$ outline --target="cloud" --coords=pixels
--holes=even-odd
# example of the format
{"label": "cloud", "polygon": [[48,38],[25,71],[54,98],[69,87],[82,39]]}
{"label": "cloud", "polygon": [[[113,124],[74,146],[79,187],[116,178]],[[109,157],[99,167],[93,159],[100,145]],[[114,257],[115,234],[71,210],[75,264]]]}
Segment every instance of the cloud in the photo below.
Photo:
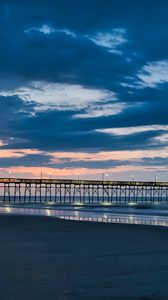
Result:
{"label": "cloud", "polygon": [[[145,125],[147,126],[142,126],[126,127],[114,128],[98,129],[95,131],[100,132],[101,132],[109,134],[122,136],[123,135],[128,135],[140,133],[144,132],[153,131],[168,131],[168,125]],[[155,138],[156,139],[159,137]]]}
{"label": "cloud", "polygon": [[28,34],[34,31],[38,31],[45,34],[50,34],[56,31],[55,30],[53,27],[46,24],[41,25],[43,26],[37,27],[33,26],[29,28],[24,30],[26,34],[27,33]]}
{"label": "cloud", "polygon": [[168,82],[168,60],[164,60],[160,61],[157,61],[146,64],[138,74],[138,78],[142,81],[139,84],[141,88],[148,87],[155,87],[159,84],[162,84]]}
{"label": "cloud", "polygon": [[29,28],[24,30],[26,34],[28,34],[34,31],[40,32],[44,34],[61,33],[65,33],[63,34],[69,35],[73,37],[77,36],[76,35],[75,33],[65,28],[66,29],[57,29],[53,27],[52,26],[47,24],[44,24],[38,27],[34,26],[30,27]]}
{"label": "cloud", "polygon": [[82,161],[83,162],[115,161],[121,161],[138,160],[146,158],[151,158],[155,159],[159,157],[162,158],[167,158],[167,152],[168,148],[163,146],[163,149],[139,150],[132,150],[128,151],[124,150],[120,151],[101,151],[92,153],[88,152],[82,152],[74,151],[76,152],[69,151],[65,151],[61,152],[57,151],[56,152],[52,151],[41,151],[37,149],[0,149],[0,157],[4,159],[9,158],[21,159],[25,157],[30,157],[43,156],[49,158],[48,163],[53,164],[68,162],[78,162]]}
{"label": "cloud", "polygon": [[15,89],[5,90],[0,89],[0,95],[5,97],[10,96],[16,96],[23,100],[23,101],[36,103],[37,105],[35,109],[39,111],[50,110],[86,110],[78,114],[76,114],[75,118],[86,118],[95,117],[118,114],[124,109],[125,105],[124,103],[108,103],[111,102],[116,102],[117,98],[114,92],[108,90],[98,89],[93,89],[85,87],[78,85],[43,82],[29,82],[26,86],[22,86]]}
{"label": "cloud", "polygon": [[168,133],[164,133],[166,134],[163,134],[154,138],[154,141],[158,142],[162,144],[168,143]]}
{"label": "cloud", "polygon": [[95,34],[89,35],[86,36],[91,40],[97,45],[107,49],[109,51],[107,52],[121,54],[120,46],[127,42],[127,41],[125,37],[125,33],[126,33],[124,29],[114,29],[110,31],[112,32],[99,32]]}
{"label": "cloud", "polygon": [[37,103],[41,105],[47,105],[52,108],[58,109],[60,108],[64,109],[71,108],[81,108],[85,107],[90,103],[98,102],[101,101],[116,100],[116,96],[113,92],[106,90],[95,89],[91,89],[77,85],[68,84],[52,83],[41,81],[30,82],[27,86],[25,86],[12,90],[7,91],[3,90],[0,91],[1,96],[17,96],[26,101],[32,101]]}
{"label": "cloud", "polygon": [[45,153],[35,149],[0,149],[0,158],[19,158],[24,157],[28,155],[45,155]]}
{"label": "cloud", "polygon": [[156,158],[158,157],[163,158],[167,158],[167,152],[168,148],[164,147],[163,149],[151,150],[132,150],[128,151],[124,150],[120,151],[103,151],[91,153],[83,152],[49,152],[52,157],[52,163],[60,162],[62,161],[64,162],[69,161],[73,162],[74,160],[75,162],[80,161],[88,162],[93,161],[111,161],[109,160],[120,161],[139,160],[145,158]]}
{"label": "cloud", "polygon": [[77,168],[94,169],[105,168],[109,169],[112,167],[116,168],[120,166],[142,166],[151,165],[155,166],[159,165],[159,161],[164,167],[167,158],[166,151],[167,148],[161,150],[137,151],[111,151],[91,153],[83,152],[55,152],[49,151],[45,152],[34,149],[14,149],[8,150],[0,149],[0,162],[1,168],[14,167],[18,166],[47,168],[58,169],[70,168],[72,169]]}
{"label": "cloud", "polygon": [[2,140],[0,140],[0,147],[7,145],[7,143],[6,143]]}
{"label": "cloud", "polygon": [[[3,58],[1,62],[0,78],[5,78],[11,82],[11,78],[27,82],[34,81],[54,82],[64,84],[70,83],[93,88],[104,89],[108,89],[114,92],[120,87],[120,79],[129,74],[133,76],[136,68],[136,64],[127,63],[125,57],[129,56],[128,49],[125,49],[125,44],[120,39],[125,29],[116,29],[112,27],[106,31],[114,34],[115,39],[113,47],[113,51],[121,51],[126,54],[125,56],[119,55],[105,51],[110,49],[99,46],[87,37],[100,30],[91,30],[83,32],[79,32],[78,28],[72,29],[72,26],[67,26],[58,22],[56,25],[56,20],[46,18],[42,21],[33,19],[33,11],[30,15],[30,20],[23,19],[21,23],[20,17],[22,20],[21,12],[17,18],[13,20],[14,26],[7,19],[6,23],[3,18],[4,15],[1,11],[1,28],[3,28],[0,33],[1,44],[0,51],[0,56]],[[14,8],[13,14],[17,13]],[[42,11],[42,5],[39,10]],[[99,31],[103,33],[105,31]]]}
{"label": "cloud", "polygon": [[2,142],[0,147],[4,147],[18,142],[25,141],[25,137],[21,139],[18,135],[18,131],[17,133],[14,129],[15,124],[19,124],[23,122],[27,117],[32,117],[32,116],[34,109],[34,104],[31,102],[26,102],[28,101],[23,102],[19,97],[14,96],[8,97],[9,96],[5,97],[0,96],[0,138]]}
{"label": "cloud", "polygon": [[75,118],[96,118],[104,116],[111,116],[117,114],[118,114],[124,110],[127,105],[124,103],[116,103],[110,104],[110,103],[108,104],[103,104],[89,105],[85,111],[85,112],[79,114],[75,114],[74,117]]}

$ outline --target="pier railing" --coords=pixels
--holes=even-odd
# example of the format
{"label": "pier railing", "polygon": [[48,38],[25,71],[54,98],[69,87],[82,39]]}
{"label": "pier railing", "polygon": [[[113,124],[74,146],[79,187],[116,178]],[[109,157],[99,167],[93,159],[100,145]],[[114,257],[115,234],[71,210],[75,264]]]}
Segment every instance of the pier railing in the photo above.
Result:
{"label": "pier railing", "polygon": [[153,182],[131,181],[113,181],[83,180],[57,179],[35,179],[13,178],[0,178],[0,202],[11,203],[46,203],[46,202],[67,204],[78,203],[84,204],[123,203],[153,203],[168,202],[168,182]]}

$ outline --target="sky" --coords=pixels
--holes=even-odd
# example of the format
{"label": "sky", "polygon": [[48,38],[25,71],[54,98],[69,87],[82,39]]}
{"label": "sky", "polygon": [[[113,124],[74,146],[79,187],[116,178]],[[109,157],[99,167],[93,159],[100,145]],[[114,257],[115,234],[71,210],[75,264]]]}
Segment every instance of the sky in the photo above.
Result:
{"label": "sky", "polygon": [[168,173],[168,33],[168,1],[159,0],[138,1],[128,0],[80,0],[14,1],[0,0],[0,177],[12,176],[17,177],[39,177],[42,170],[44,177],[62,178],[101,179],[104,173],[109,180],[129,180],[133,178],[140,180],[153,180],[157,174],[159,180],[167,181]]}

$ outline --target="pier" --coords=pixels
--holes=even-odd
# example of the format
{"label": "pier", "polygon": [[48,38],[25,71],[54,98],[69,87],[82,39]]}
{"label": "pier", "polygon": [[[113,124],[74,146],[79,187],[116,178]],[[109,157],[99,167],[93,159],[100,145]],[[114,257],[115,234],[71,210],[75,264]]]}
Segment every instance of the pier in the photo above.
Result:
{"label": "pier", "polygon": [[155,203],[168,202],[168,182],[156,182],[134,181],[117,181],[83,180],[61,179],[35,179],[13,178],[0,178],[0,202],[9,203],[46,203],[50,202],[53,203],[70,204],[74,203],[79,204],[97,204],[134,203]]}

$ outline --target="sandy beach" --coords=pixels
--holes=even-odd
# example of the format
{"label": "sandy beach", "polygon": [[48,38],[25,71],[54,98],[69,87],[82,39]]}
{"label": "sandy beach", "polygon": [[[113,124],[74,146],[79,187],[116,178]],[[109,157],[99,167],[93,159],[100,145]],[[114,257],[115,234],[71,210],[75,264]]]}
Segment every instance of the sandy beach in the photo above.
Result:
{"label": "sandy beach", "polygon": [[69,299],[81,300],[90,299],[129,299],[158,299],[156,300],[168,299],[168,229],[164,228],[145,226],[110,224],[68,221],[45,217],[21,216],[12,216],[0,215],[0,299],[56,299],[60,300]]}

